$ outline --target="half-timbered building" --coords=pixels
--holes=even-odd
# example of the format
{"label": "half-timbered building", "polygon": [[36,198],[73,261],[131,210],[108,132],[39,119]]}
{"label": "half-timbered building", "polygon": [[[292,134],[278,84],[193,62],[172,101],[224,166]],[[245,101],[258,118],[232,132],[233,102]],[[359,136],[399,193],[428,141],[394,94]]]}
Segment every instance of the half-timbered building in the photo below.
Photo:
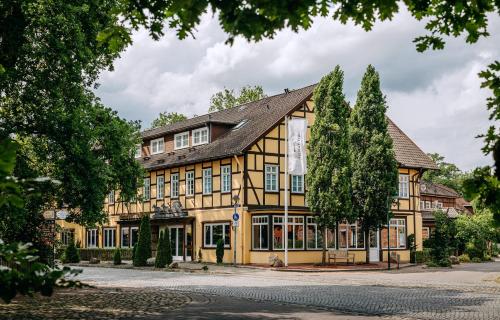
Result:
{"label": "half-timbered building", "polygon": [[[355,253],[356,262],[365,262],[365,246],[368,242],[356,223],[339,223],[337,227],[327,232],[327,238],[323,239],[313,215],[308,209],[306,199],[307,187],[304,176],[289,176],[289,190],[285,190],[285,120],[287,116],[305,118],[308,124],[307,139],[315,117],[312,96],[314,86],[308,86],[218,112],[211,113],[163,127],[147,130],[142,133],[143,143],[137,147],[137,159],[145,168],[144,184],[136,201],[130,203],[120,202],[119,191],[111,192],[104,206],[109,216],[109,223],[103,227],[86,230],[85,246],[110,247],[130,247],[136,242],[139,220],[142,215],[150,215],[153,231],[152,239],[155,243],[160,231],[169,227],[174,259],[215,261],[216,242],[222,238],[226,248],[224,262],[233,262],[233,249],[236,244],[236,262],[240,264],[266,264],[271,253],[283,257],[284,241],[288,241],[289,263],[312,263],[321,261],[322,241],[326,241],[329,248],[344,248]],[[393,207],[394,217],[388,225],[370,235],[371,261],[387,260],[387,248],[399,252],[402,261],[409,261],[408,235],[415,234],[417,247],[422,248],[422,219],[420,207],[420,179],[424,170],[436,168],[431,159],[389,119],[389,129],[399,167],[399,193]],[[284,210],[285,192],[289,193],[288,239],[284,238]],[[240,217],[237,228],[233,228],[233,214],[236,209]]]}

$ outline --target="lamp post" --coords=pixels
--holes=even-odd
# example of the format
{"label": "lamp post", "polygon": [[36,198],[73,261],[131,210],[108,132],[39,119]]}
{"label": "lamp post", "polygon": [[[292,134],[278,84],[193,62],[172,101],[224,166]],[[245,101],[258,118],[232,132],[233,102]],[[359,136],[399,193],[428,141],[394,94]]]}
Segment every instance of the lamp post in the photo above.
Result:
{"label": "lamp post", "polygon": [[233,222],[234,237],[233,256],[233,265],[236,266],[237,242],[237,228],[239,224],[239,216],[237,210],[239,204],[239,200],[240,200],[238,195],[234,195],[233,198],[234,205]]}

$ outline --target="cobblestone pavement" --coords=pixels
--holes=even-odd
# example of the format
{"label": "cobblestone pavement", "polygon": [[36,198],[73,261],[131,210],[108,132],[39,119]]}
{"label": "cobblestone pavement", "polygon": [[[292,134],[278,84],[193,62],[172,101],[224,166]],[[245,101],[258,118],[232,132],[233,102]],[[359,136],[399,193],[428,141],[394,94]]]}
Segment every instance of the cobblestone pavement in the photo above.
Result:
{"label": "cobblestone pavement", "polygon": [[12,303],[7,305],[0,303],[0,319],[17,319],[21,320],[30,319],[117,319],[164,319],[164,315],[184,306],[192,301],[185,293],[164,290],[156,291],[133,288],[100,288],[69,289],[59,290],[51,297],[22,297],[15,299]]}
{"label": "cobblestone pavement", "polygon": [[190,274],[175,272],[90,268],[84,268],[81,279],[96,285],[143,288],[148,287],[160,288],[198,294],[240,298],[289,304],[302,305],[351,313],[359,313],[367,315],[380,315],[386,317],[429,319],[500,319],[500,285],[494,281],[500,274],[500,263],[482,264],[477,271],[473,268],[461,267],[453,271],[439,270],[431,272],[409,271],[398,273],[379,272],[319,273],[309,274],[251,270],[245,273],[226,274],[222,275],[212,274]]}

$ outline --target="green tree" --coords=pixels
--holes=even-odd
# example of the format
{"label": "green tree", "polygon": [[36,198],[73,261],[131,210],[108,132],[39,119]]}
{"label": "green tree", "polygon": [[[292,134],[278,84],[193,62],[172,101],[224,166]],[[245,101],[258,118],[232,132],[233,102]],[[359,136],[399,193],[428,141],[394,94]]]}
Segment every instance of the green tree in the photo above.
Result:
{"label": "green tree", "polygon": [[183,114],[175,112],[163,112],[159,114],[158,118],[154,119],[151,125],[151,128],[155,128],[169,125],[178,122],[186,120],[188,118]]}
{"label": "green tree", "polygon": [[497,234],[498,232],[495,226],[492,212],[486,209],[481,209],[476,207],[473,215],[461,215],[457,218],[455,223],[456,227],[456,236],[465,248],[468,255],[472,258],[476,257],[483,260],[486,254],[491,255],[492,243],[497,240]]}
{"label": "green tree", "polygon": [[454,221],[447,216],[443,211],[439,210],[434,212],[435,224],[435,228],[431,234],[427,242],[430,246],[430,255],[432,262],[436,264],[445,267],[452,265],[449,259],[449,255],[451,248],[450,241],[453,236],[451,232]]}
{"label": "green tree", "polygon": [[148,215],[144,215],[141,220],[137,245],[134,256],[133,265],[136,266],[147,266],[147,259],[151,257],[152,254],[151,249],[151,229],[150,220]]}
{"label": "green tree", "polygon": [[463,195],[462,188],[463,181],[468,175],[460,170],[455,164],[444,161],[445,158],[437,153],[431,153],[427,155],[438,165],[438,170],[429,170],[425,172],[422,176],[422,180],[441,184],[451,188]]}
{"label": "green tree", "polygon": [[326,263],[326,228],[335,228],[336,223],[346,219],[350,221],[354,220],[351,209],[351,187],[350,183],[351,171],[349,139],[348,131],[349,108],[343,92],[343,73],[338,65],[332,72],[322,78],[319,85],[315,88],[313,98],[315,105],[314,111],[315,121],[311,129],[311,135],[308,147],[309,151],[307,156],[308,170],[314,173],[306,175],[308,188],[307,197],[307,202],[311,210],[316,216],[316,220],[323,233],[323,246],[322,263]]}
{"label": "green tree", "polygon": [[258,100],[267,97],[263,90],[262,86],[252,86],[248,85],[241,88],[240,93],[235,93],[234,89],[228,89],[226,88],[222,91],[218,92],[211,97],[209,110],[207,111],[212,112],[219,111],[231,108],[249,102]]}
{"label": "green tree", "polygon": [[166,228],[165,231],[164,242],[165,240],[164,248],[165,246],[166,264],[168,266],[172,263],[173,259],[172,254],[172,247],[170,235],[169,228]]}
{"label": "green tree", "polygon": [[116,265],[121,265],[122,263],[121,253],[121,249],[120,248],[116,248],[114,252],[113,259],[113,264]]}
{"label": "green tree", "polygon": [[393,200],[397,193],[398,181],[398,174],[397,163],[393,149],[393,143],[388,131],[388,121],[385,114],[387,109],[386,99],[380,89],[380,82],[379,75],[371,64],[367,69],[363,77],[360,90],[358,91],[356,103],[352,111],[350,119],[350,142],[351,146],[353,211],[358,218],[364,232],[366,241],[366,260],[369,264],[370,238],[368,233],[372,230],[377,230],[387,219]]}
{"label": "green tree", "polygon": [[166,249],[165,233],[162,231],[160,231],[157,247],[155,263],[155,268],[165,268],[165,267],[167,263],[167,251],[166,253],[167,247]]}
{"label": "green tree", "polygon": [[216,260],[217,264],[221,264],[223,263],[224,251],[224,243],[223,239],[219,239],[216,244]]}
{"label": "green tree", "polygon": [[63,262],[66,263],[79,263],[80,261],[80,257],[79,252],[73,240],[68,244],[68,245],[65,250],[63,257]]}

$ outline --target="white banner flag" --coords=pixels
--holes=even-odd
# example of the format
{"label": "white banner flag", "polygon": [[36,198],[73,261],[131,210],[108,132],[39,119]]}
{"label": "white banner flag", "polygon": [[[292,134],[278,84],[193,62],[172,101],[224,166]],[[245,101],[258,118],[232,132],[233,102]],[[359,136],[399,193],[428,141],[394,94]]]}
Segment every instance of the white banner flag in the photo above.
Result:
{"label": "white banner flag", "polygon": [[306,149],[306,142],[307,120],[300,118],[294,118],[288,121],[288,173],[295,175],[303,175],[307,172]]}

